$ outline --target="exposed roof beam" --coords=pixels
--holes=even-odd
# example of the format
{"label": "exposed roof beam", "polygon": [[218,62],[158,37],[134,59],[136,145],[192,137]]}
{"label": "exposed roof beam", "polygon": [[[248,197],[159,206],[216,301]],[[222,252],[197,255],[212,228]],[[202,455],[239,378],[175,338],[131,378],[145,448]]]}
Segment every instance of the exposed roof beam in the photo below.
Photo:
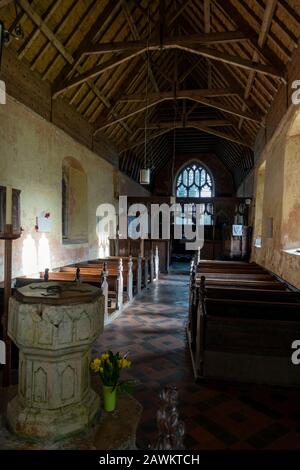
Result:
{"label": "exposed roof beam", "polygon": [[145,40],[126,41],[94,44],[96,45],[87,49],[81,54],[85,55],[100,54],[118,52],[130,52],[144,48],[148,46],[150,50],[158,50],[179,45],[198,44],[215,44],[229,42],[234,42],[244,40],[249,40],[249,34],[242,31],[228,31],[224,32],[215,32],[207,34],[195,34],[191,35],[165,38],[163,45],[162,46],[159,39],[153,39],[148,42]]}
{"label": "exposed roof beam", "polygon": [[69,52],[57,38],[55,35],[45,23],[40,16],[31,6],[27,0],[18,0],[18,3],[26,13],[31,20],[35,23],[44,35],[60,53],[68,63],[73,64],[74,60],[72,56]]}
{"label": "exposed roof beam", "polygon": [[[172,94],[168,97],[156,97],[155,99],[149,100],[147,104],[144,104],[138,108],[125,113],[118,118],[107,122],[107,121],[100,123],[99,121],[96,127],[95,125],[94,133],[107,128],[131,117],[144,111],[148,108],[155,106],[160,103],[164,101],[170,100],[174,100],[174,95]],[[248,119],[255,122],[260,122],[258,118],[252,114],[241,111],[219,102],[214,102],[200,96],[188,97],[186,95],[182,95],[177,94],[176,99],[191,99],[192,101],[196,101],[207,106],[212,107],[231,114]]]}
{"label": "exposed roof beam", "polygon": [[272,50],[266,45],[264,47],[260,47],[258,43],[258,35],[254,28],[249,24],[235,6],[232,0],[227,0],[225,4],[219,0],[213,0],[215,5],[219,8],[221,12],[225,13],[231,20],[235,25],[239,25],[244,31],[248,31],[250,35],[250,41],[253,47],[259,54],[264,61],[271,64],[281,71],[282,77],[285,77],[286,69],[284,64]]}
{"label": "exposed roof beam", "polygon": [[[80,73],[82,69],[78,64],[76,65],[74,57],[70,54],[60,41],[58,40],[56,36],[45,23],[39,15],[35,11],[31,6],[27,0],[18,0],[18,2],[22,8],[30,18],[38,27],[40,30],[53,45],[60,53],[65,59],[69,65],[74,66]],[[89,85],[99,99],[105,102],[108,107],[109,104],[107,101],[101,94],[97,87],[93,84],[89,84]],[[126,130],[131,133],[132,132],[126,124],[125,126]],[[116,114],[114,118],[117,118]]]}
{"label": "exposed roof beam", "polygon": [[[258,39],[258,43],[259,47],[263,47],[266,41],[272,22],[273,17],[277,4],[277,0],[269,0],[266,5],[262,25]],[[249,74],[244,95],[245,99],[248,99],[255,79],[255,72],[253,69]],[[258,52],[255,50],[253,54],[253,60],[258,60]],[[239,122],[239,129],[241,129],[243,122],[243,118],[241,118]],[[243,109],[245,109],[245,105],[243,105]]]}
{"label": "exposed roof beam", "polygon": [[96,77],[117,66],[124,63],[138,55],[140,55],[146,51],[146,48],[139,51],[129,54],[122,55],[116,58],[115,57],[106,61],[101,64],[94,67],[88,71],[80,74],[63,84],[58,84],[56,88],[53,87],[53,97],[56,97],[60,94],[70,89],[91,79]]}
{"label": "exposed roof beam", "polygon": [[[128,0],[121,0],[122,6],[124,12],[130,28],[133,36],[136,40],[140,40],[140,34],[136,26],[132,15],[129,7]],[[156,79],[154,75],[150,63],[148,68],[149,78],[155,90],[158,91],[159,89]],[[144,58],[145,62],[148,59],[147,54],[144,53]]]}
{"label": "exposed roof beam", "polygon": [[[283,78],[283,75],[271,65],[266,65],[238,57],[203,46],[193,45],[195,46],[187,46],[171,43],[173,44],[165,44],[163,48],[168,49],[178,48],[194,54],[203,56],[218,61],[239,67],[249,70],[254,70],[263,74],[273,76],[277,78]],[[54,97],[65,91],[99,75],[137,56],[145,53],[148,49],[147,47],[137,50],[135,50],[128,54],[122,55],[118,58],[113,58],[73,78],[63,85],[56,89],[54,89]],[[160,49],[160,46],[155,46],[155,49]],[[148,48],[152,50],[154,46]]]}
{"label": "exposed roof beam", "polygon": [[[27,51],[31,46],[34,42],[40,33],[40,31],[39,27],[36,27],[36,28],[18,50],[18,58],[20,59],[25,56],[25,55]],[[61,0],[57,0],[48,8],[41,18],[44,22],[48,21],[50,17],[54,14],[55,11],[60,5]]]}
{"label": "exposed roof beam", "polygon": [[[240,93],[236,88],[207,88],[209,89],[187,90],[179,90],[175,92],[173,91],[153,93],[148,94],[148,99],[153,100],[162,98],[163,99],[174,99],[179,98],[179,99],[205,97],[211,97],[230,96],[235,95]],[[144,93],[134,93],[136,94],[124,95],[121,97],[120,101],[133,102],[145,102],[146,98]]]}
{"label": "exposed roof beam", "polygon": [[[233,126],[233,123],[227,120],[223,119],[201,119],[201,120],[184,122],[180,121],[175,122],[175,128],[176,126],[183,127],[188,127],[200,125],[208,126],[213,127],[222,127]],[[147,125],[147,129],[155,129],[157,130],[170,128],[174,127],[174,122],[172,121],[165,121],[160,122],[152,122]],[[139,128],[144,130],[144,127]]]}
{"label": "exposed roof beam", "polygon": [[99,30],[99,23],[101,20],[101,25],[105,24],[111,16],[112,17],[113,13],[118,7],[119,2],[117,2],[115,6],[112,7],[109,3],[105,9],[95,20],[88,32],[83,38],[83,39],[76,50],[73,55],[74,59],[74,64],[67,63],[53,83],[53,89],[57,89],[71,77],[73,72],[78,70],[78,66],[80,62],[82,55],[86,49],[93,47],[93,41]]}
{"label": "exposed roof beam", "polygon": [[[206,126],[202,124],[194,123],[191,124],[187,123],[185,128],[191,128],[199,130],[202,132],[210,134],[229,141],[236,143],[245,147],[252,148],[252,144],[243,140],[237,138],[229,134],[223,133],[225,132],[218,131],[212,127]],[[181,129],[185,127],[181,124],[175,125],[173,124],[170,128],[164,129],[157,132],[147,137],[147,142],[151,140],[155,139],[176,129]],[[143,139],[134,143],[119,151],[122,153],[133,148],[144,144],[145,140]]]}
{"label": "exposed roof beam", "polygon": [[204,0],[204,27],[205,33],[209,33],[210,31],[210,0]]}
{"label": "exposed roof beam", "polygon": [[195,54],[201,55],[208,58],[226,63],[249,70],[254,70],[263,74],[273,76],[277,78],[284,78],[283,73],[271,65],[267,65],[256,62],[246,59],[234,56],[230,54],[221,52],[217,50],[202,46],[194,45],[196,46],[189,46],[177,45],[178,48],[186,51]]}

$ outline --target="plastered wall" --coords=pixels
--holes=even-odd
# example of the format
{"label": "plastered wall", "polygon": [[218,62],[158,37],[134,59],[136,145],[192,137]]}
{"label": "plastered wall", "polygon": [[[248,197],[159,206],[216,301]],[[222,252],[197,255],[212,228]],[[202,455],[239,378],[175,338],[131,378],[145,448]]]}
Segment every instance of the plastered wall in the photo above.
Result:
{"label": "plastered wall", "polygon": [[[0,105],[0,184],[5,185],[9,184],[21,190],[21,223],[24,230],[22,237],[13,243],[13,276],[32,273],[50,266],[52,269],[69,263],[98,257],[99,243],[96,232],[96,210],[98,205],[102,203],[115,203],[115,179],[116,169],[108,162],[77,142],[55,126],[12,98],[7,97],[7,105]],[[79,161],[87,176],[88,188],[88,243],[66,245],[62,243],[61,196],[62,162],[65,157],[72,157]],[[35,231],[36,217],[43,211],[50,212],[51,229],[50,233],[43,234]],[[3,281],[3,260],[4,242],[0,240],[0,281]],[[125,179],[122,184],[124,193],[127,183],[132,194],[137,185]]]}
{"label": "plastered wall", "polygon": [[[265,176],[263,198],[258,204],[262,204],[262,244],[261,248],[253,246],[252,259],[280,276],[296,287],[300,289],[300,256],[285,252],[290,248],[300,248],[300,185],[299,181],[300,171],[300,127],[296,130],[296,122],[299,118],[298,110],[295,106],[289,110],[272,139],[260,155],[256,164],[255,175],[255,194],[257,194],[259,179],[258,174],[262,164],[265,160]],[[259,220],[255,221],[253,242],[259,230]],[[270,220],[273,227],[273,233],[270,233]]]}

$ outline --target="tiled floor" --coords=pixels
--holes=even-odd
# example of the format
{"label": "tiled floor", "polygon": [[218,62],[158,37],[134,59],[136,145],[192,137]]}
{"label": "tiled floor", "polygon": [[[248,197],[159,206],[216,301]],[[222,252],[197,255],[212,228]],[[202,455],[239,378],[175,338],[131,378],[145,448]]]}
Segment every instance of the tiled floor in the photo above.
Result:
{"label": "tiled floor", "polygon": [[180,274],[178,270],[172,274],[164,276],[114,322],[108,326],[96,345],[94,354],[110,348],[114,351],[130,352],[133,363],[129,376],[139,379],[140,383],[135,392],[136,398],[142,403],[144,410],[138,434],[138,445],[143,448],[155,440],[156,434],[156,412],[158,408],[158,392],[165,384],[173,384],[178,387],[180,396],[180,413],[186,427],[186,448],[195,450],[208,449],[300,449],[300,390],[285,390],[249,385],[236,385],[225,383],[212,383],[194,384],[185,332],[185,324],[187,319],[188,297],[188,276]]}

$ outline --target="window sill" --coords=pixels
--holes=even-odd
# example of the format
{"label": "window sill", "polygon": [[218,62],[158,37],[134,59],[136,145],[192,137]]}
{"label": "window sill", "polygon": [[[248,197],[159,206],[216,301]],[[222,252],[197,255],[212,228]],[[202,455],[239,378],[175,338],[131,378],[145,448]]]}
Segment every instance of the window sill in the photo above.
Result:
{"label": "window sill", "polygon": [[296,256],[300,256],[300,248],[296,248],[292,249],[284,249],[281,251],[290,255]]}
{"label": "window sill", "polygon": [[65,246],[69,246],[80,245],[87,246],[88,244],[88,240],[84,239],[80,240],[76,240],[64,239],[63,238],[62,243]]}

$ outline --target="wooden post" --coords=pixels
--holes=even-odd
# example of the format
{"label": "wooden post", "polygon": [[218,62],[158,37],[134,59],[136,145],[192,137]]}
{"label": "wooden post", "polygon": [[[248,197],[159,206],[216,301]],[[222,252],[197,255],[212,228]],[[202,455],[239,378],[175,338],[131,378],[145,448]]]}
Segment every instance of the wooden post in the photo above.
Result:
{"label": "wooden post", "polygon": [[8,326],[9,300],[11,296],[12,270],[12,242],[21,236],[20,215],[20,191],[12,188],[12,186],[7,186],[5,189],[1,188],[2,197],[0,198],[2,201],[2,205],[0,209],[5,218],[1,222],[0,230],[1,238],[5,240],[4,269],[4,299],[2,323],[3,325],[3,340],[5,344],[6,353],[5,364],[3,372],[3,386],[9,386],[11,383],[11,341],[8,335]]}
{"label": "wooden post", "polygon": [[144,257],[145,253],[144,246],[144,239],[141,238],[140,243],[140,249],[141,257]]}
{"label": "wooden post", "polygon": [[123,305],[123,262],[121,257],[119,261],[118,271],[117,290],[117,310],[120,310],[121,312]]}
{"label": "wooden post", "polygon": [[144,272],[145,280],[145,288],[147,288],[148,284],[149,270],[148,272],[149,265],[148,267],[149,261],[149,260],[147,256],[146,255],[145,260]]}
{"label": "wooden post", "polygon": [[155,255],[155,279],[158,280],[159,276],[159,254],[158,247],[156,244]]}
{"label": "wooden post", "polygon": [[194,256],[191,261],[190,268],[190,277],[192,275],[194,268]]}
{"label": "wooden post", "polygon": [[49,281],[49,268],[46,268],[44,274],[44,281],[47,282]]}
{"label": "wooden post", "polygon": [[127,289],[128,301],[131,302],[133,298],[133,273],[132,268],[133,264],[132,257],[130,254],[129,259],[128,265],[127,284]]}
{"label": "wooden post", "polygon": [[108,316],[108,285],[107,278],[108,274],[107,267],[107,262],[104,262],[103,269],[101,277],[101,287],[104,298],[104,318],[106,319]]}
{"label": "wooden post", "polygon": [[153,283],[154,277],[154,258],[153,249],[151,249],[150,256],[150,282]]}
{"label": "wooden post", "polygon": [[197,253],[197,264],[199,264],[201,259],[201,249],[199,246]]}
{"label": "wooden post", "polygon": [[138,265],[137,282],[137,295],[139,295],[141,294],[142,286],[142,256],[140,255],[138,255]]}
{"label": "wooden post", "polygon": [[5,239],[5,249],[4,272],[4,297],[3,320],[3,338],[5,343],[6,353],[6,361],[3,372],[3,386],[6,387],[10,386],[11,382],[11,341],[8,335],[8,322],[9,300],[11,296],[12,269],[12,239]]}

